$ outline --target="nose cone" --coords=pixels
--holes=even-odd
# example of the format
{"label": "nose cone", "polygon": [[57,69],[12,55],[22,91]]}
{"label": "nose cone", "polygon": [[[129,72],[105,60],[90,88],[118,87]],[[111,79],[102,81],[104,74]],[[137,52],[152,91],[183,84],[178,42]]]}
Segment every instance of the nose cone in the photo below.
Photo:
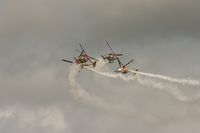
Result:
{"label": "nose cone", "polygon": [[116,70],[121,71],[122,71],[122,68],[119,68]]}

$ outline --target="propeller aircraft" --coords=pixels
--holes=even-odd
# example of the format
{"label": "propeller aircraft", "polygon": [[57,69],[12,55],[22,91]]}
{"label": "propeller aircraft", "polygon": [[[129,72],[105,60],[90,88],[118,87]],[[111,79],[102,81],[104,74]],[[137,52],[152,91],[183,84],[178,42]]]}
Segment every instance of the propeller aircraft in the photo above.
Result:
{"label": "propeller aircraft", "polygon": [[[116,74],[117,73],[127,74],[129,71],[128,67],[127,66],[135,60],[132,60],[127,63],[128,64],[123,65],[121,61],[120,62],[119,58],[117,58],[119,66],[116,71],[115,69]],[[138,71],[138,69],[135,69],[135,71]],[[134,75],[136,74],[135,72]]]}
{"label": "propeller aircraft", "polygon": [[[79,43],[80,46],[82,50],[80,54],[76,59],[74,56],[74,61],[66,60],[67,59],[62,59],[63,62],[66,62],[72,64],[74,63],[79,64],[81,65],[81,69],[85,66],[91,66],[95,67],[98,60],[93,57],[89,56],[81,44]],[[89,62],[91,63],[86,63]]]}
{"label": "propeller aircraft", "polygon": [[102,54],[102,58],[106,61],[107,59],[109,63],[113,63],[118,57],[124,55],[122,54],[116,54],[113,50],[108,42],[106,40],[106,43],[110,49],[111,53],[109,53],[103,56]]}

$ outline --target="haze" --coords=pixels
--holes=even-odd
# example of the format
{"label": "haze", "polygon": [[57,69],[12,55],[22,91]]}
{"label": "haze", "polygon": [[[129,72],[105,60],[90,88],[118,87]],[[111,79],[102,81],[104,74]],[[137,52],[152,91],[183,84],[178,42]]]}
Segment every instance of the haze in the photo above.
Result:
{"label": "haze", "polygon": [[[200,87],[186,86],[175,84],[153,79],[148,79],[154,82],[162,83],[168,86],[163,89],[158,89],[153,86],[146,85],[142,85],[135,81],[123,81],[119,79],[113,79],[99,75],[87,70],[81,71],[77,78],[77,83],[94,98],[96,97],[103,100],[107,107],[100,106],[97,104],[85,102],[79,98],[75,98],[70,91],[70,86],[68,78],[70,71],[70,64],[63,63],[60,59],[65,58],[70,60],[79,53],[75,49],[79,48],[78,43],[82,43],[88,53],[97,58],[110,51],[104,42],[108,40],[115,51],[123,53],[122,61],[127,62],[133,58],[136,62],[130,65],[131,69],[137,67],[141,71],[169,76],[179,78],[187,78],[200,79],[200,62],[199,58],[200,40],[200,1],[194,0],[117,0],[103,0],[99,1],[85,0],[17,0],[0,0],[0,132],[5,133],[99,133],[107,132],[112,133],[177,133],[200,132],[200,104],[199,100],[200,94]],[[116,64],[106,66],[110,72],[116,67]],[[176,96],[180,94],[186,99],[182,101]]]}

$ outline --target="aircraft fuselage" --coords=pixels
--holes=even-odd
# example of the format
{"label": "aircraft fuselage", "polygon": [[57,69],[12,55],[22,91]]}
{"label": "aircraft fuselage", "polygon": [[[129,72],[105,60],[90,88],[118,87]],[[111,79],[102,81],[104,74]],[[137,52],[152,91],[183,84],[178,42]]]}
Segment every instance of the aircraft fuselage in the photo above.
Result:
{"label": "aircraft fuselage", "polygon": [[127,67],[121,67],[117,68],[118,69],[114,72],[125,74],[129,72]]}

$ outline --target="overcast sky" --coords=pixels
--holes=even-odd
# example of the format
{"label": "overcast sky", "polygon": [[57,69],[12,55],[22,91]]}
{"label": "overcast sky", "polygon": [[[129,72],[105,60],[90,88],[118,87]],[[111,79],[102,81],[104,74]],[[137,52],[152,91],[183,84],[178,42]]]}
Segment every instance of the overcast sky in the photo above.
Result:
{"label": "overcast sky", "polygon": [[[77,82],[91,97],[103,100],[106,108],[91,103],[89,104],[74,96],[70,91],[71,88],[68,80],[68,76],[70,72],[70,65],[60,61],[61,58],[71,59],[79,53],[75,50],[79,48],[78,43],[82,43],[86,50],[93,56],[97,58],[110,51],[106,45],[105,41],[109,41],[114,50],[125,55],[120,59],[125,63],[134,58],[135,62],[129,66],[132,68],[139,68],[140,71],[159,74],[179,78],[191,78],[200,80],[200,62],[199,58],[200,40],[200,1],[196,0],[110,0],[83,0],[0,0],[0,132],[5,133],[98,133],[106,132],[113,133],[119,133],[123,132],[130,133],[175,133],[179,132],[184,133],[199,133],[200,129],[199,125],[200,121],[200,87],[185,86],[163,82],[158,80],[148,79],[148,82],[161,82],[166,86],[163,90],[158,89],[154,86],[142,85],[138,81],[128,82],[122,81],[119,79],[112,79],[98,75],[87,70],[83,70],[77,77]],[[188,100],[182,101],[177,97],[179,94]],[[116,66],[115,64],[109,65],[110,71]]]}

